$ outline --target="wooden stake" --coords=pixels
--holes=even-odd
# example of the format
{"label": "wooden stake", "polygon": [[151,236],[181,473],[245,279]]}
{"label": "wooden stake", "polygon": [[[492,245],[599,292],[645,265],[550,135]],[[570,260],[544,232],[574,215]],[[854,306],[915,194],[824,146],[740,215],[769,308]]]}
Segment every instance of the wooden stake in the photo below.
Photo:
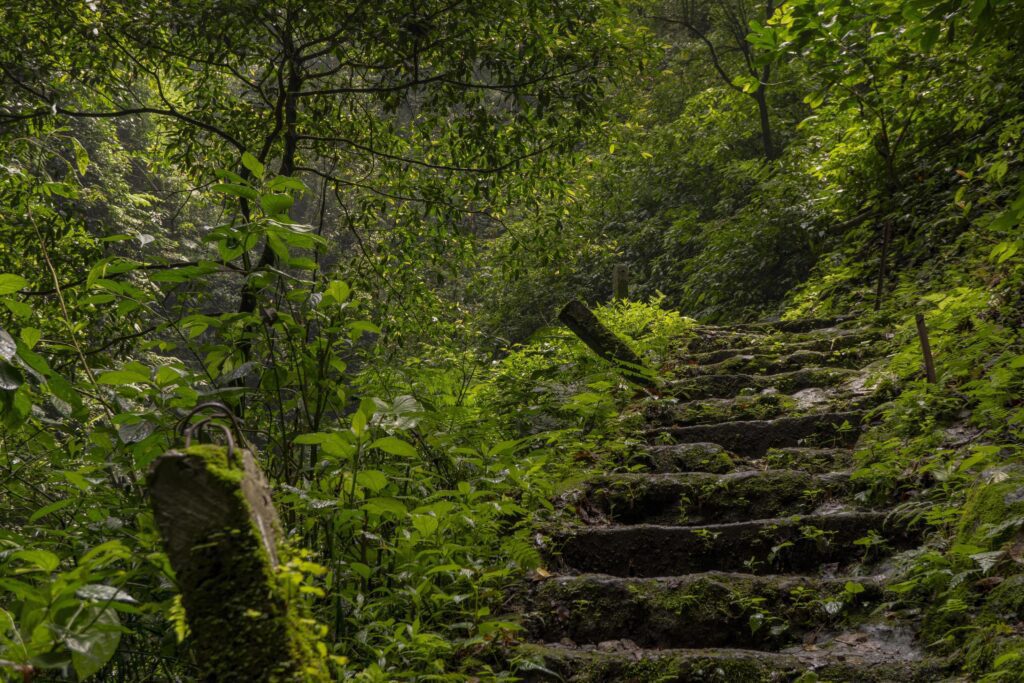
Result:
{"label": "wooden stake", "polygon": [[916,313],[916,319],[917,329],[920,343],[924,359],[925,370],[928,383],[935,384],[937,380],[933,357],[931,351],[927,327],[922,313]]}
{"label": "wooden stake", "polygon": [[887,274],[887,268],[888,252],[891,239],[891,226],[887,222],[883,231],[883,239],[881,247],[876,294],[874,309],[880,311],[885,291],[885,282]]}
{"label": "wooden stake", "polygon": [[654,386],[653,373],[643,365],[643,362],[636,353],[611,331],[603,325],[589,309],[579,301],[570,301],[563,308],[557,317],[592,350],[601,357],[616,364],[629,379],[643,386]]}
{"label": "wooden stake", "polygon": [[624,300],[629,298],[629,273],[628,266],[624,264],[615,264],[613,268],[612,279],[613,300]]}

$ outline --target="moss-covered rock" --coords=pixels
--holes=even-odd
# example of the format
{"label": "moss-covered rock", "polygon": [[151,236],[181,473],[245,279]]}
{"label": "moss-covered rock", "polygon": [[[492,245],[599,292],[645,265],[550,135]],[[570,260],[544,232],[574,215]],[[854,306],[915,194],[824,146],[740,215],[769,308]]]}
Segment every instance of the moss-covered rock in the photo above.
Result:
{"label": "moss-covered rock", "polygon": [[959,543],[976,546],[987,549],[996,549],[1009,540],[1019,525],[1014,525],[1013,520],[1024,520],[1024,468],[1005,468],[984,474],[979,482],[971,491],[963,508],[956,538]]}
{"label": "moss-covered rock", "polygon": [[655,446],[648,447],[640,456],[640,460],[655,472],[696,472],[725,473],[734,469],[735,465],[733,457],[719,445],[711,443],[690,443]]}

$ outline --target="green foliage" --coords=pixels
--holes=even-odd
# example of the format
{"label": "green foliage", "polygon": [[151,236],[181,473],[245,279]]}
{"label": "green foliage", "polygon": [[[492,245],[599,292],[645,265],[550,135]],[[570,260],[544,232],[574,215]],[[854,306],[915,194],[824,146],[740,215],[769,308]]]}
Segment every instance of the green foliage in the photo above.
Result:
{"label": "green foliage", "polygon": [[[962,661],[979,680],[1014,680],[1023,662],[1009,615],[1013,594],[990,600],[972,587],[979,578],[1013,579],[1020,511],[1005,498],[1017,490],[1022,446],[1022,167],[1021,30],[1024,6],[1016,0],[822,0],[625,3],[618,0],[333,3],[161,2],[25,2],[0,10],[0,141],[0,475],[0,676],[43,675],[123,680],[195,676],[181,605],[141,485],[150,462],[176,443],[176,422],[201,401],[223,400],[241,413],[296,549],[280,578],[309,607],[340,676],[365,681],[511,679],[492,652],[517,634],[499,610],[508,585],[540,562],[530,526],[552,515],[549,496],[584,467],[622,467],[634,414],[621,415],[635,388],[551,320],[566,300],[607,301],[614,264],[630,266],[630,300],[594,307],[600,319],[657,368],[689,332],[692,320],[849,315],[896,328],[891,359],[877,381],[902,392],[875,410],[880,423],[862,443],[856,477],[870,496],[910,498],[900,511],[936,531],[933,544],[906,559],[898,599],[927,607],[926,631],[939,647],[954,648],[962,628],[971,633]],[[913,315],[924,312],[938,363],[939,383],[924,383]],[[758,605],[748,604],[753,631],[784,627]],[[761,416],[779,406],[752,401],[741,408]],[[856,601],[858,583],[828,603]],[[859,541],[869,554],[880,537]]]}

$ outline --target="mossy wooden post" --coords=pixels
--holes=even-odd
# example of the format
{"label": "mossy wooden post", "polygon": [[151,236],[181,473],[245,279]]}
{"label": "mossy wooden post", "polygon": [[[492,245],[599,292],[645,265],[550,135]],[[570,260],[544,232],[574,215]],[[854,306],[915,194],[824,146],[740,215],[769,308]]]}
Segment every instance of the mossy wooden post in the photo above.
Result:
{"label": "mossy wooden post", "polygon": [[654,385],[653,373],[645,367],[638,355],[617,336],[603,325],[585,305],[578,301],[570,301],[563,308],[557,317],[592,350],[604,359],[615,363],[630,380],[640,385],[649,387]]}
{"label": "mossy wooden post", "polygon": [[149,489],[157,526],[177,578],[201,681],[329,681],[328,671],[307,622],[302,619],[298,606],[290,603],[275,573],[280,551],[281,526],[271,500],[269,484],[249,450],[214,445],[195,445],[166,453],[155,461],[149,475]]}
{"label": "mossy wooden post", "polygon": [[624,264],[617,264],[613,266],[612,281],[613,299],[618,300],[624,300],[628,299],[629,293],[629,273],[628,266]]}

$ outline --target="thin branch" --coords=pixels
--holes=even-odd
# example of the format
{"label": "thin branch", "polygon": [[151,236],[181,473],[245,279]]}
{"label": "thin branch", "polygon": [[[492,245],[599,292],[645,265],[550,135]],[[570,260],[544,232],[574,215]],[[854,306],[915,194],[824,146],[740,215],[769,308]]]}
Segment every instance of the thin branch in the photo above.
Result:
{"label": "thin branch", "polygon": [[345,144],[353,148],[374,156],[437,170],[480,174],[484,175],[501,173],[522,161],[540,155],[554,148],[557,143],[552,143],[493,167],[468,167],[444,164],[437,164],[385,152],[356,142],[350,139],[334,136],[322,136],[301,135],[297,136],[300,141],[307,141]]}

